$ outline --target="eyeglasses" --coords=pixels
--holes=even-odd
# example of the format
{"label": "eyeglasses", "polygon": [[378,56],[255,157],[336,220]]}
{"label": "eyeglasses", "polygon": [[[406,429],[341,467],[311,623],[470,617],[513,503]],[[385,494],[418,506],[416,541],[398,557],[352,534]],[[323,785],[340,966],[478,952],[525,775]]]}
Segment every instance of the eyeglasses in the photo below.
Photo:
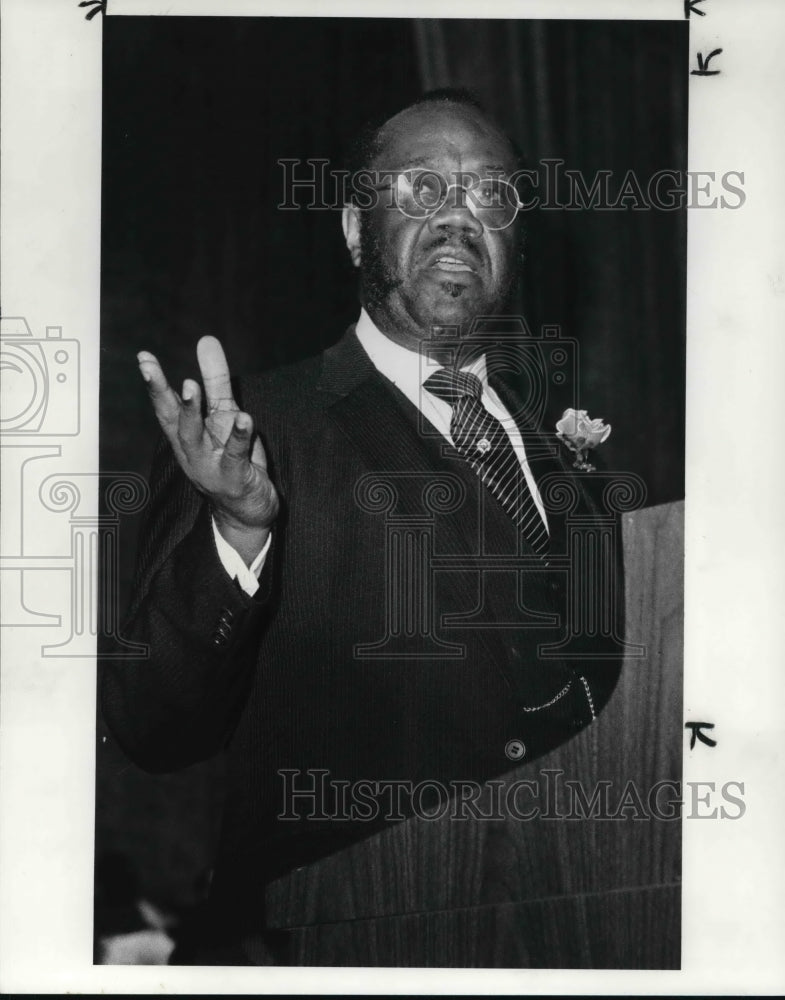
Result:
{"label": "eyeglasses", "polygon": [[392,187],[394,206],[407,218],[423,220],[434,215],[446,204],[453,187],[463,192],[463,202],[477,220],[488,230],[501,230],[510,226],[523,206],[513,185],[503,179],[495,177],[480,178],[475,175],[462,174],[466,182],[448,184],[446,179],[437,171],[425,169],[413,169],[397,173],[392,179],[378,188]]}

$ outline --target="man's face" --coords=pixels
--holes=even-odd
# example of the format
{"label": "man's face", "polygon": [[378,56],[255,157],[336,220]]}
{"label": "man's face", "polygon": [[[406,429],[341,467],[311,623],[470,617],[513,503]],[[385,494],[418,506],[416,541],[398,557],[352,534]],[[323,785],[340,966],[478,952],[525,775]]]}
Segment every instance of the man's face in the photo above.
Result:
{"label": "man's face", "polygon": [[[515,275],[519,236],[517,222],[502,230],[488,230],[474,217],[460,188],[451,188],[444,206],[428,218],[409,218],[394,207],[391,190],[381,190],[379,205],[359,214],[359,254],[354,257],[361,268],[364,303],[374,321],[390,338],[414,349],[438,327],[459,327],[465,332],[477,315],[487,315],[503,307]],[[429,170],[439,172],[450,185],[469,175],[476,178],[508,176],[515,170],[514,154],[507,140],[476,110],[459,106],[423,105],[396,116],[384,127],[383,144],[372,166],[377,171]]]}

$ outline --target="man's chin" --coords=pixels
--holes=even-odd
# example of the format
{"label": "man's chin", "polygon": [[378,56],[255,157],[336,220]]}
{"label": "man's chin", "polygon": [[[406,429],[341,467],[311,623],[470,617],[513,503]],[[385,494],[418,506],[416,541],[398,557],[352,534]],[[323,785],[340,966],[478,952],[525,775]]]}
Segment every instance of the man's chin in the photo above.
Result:
{"label": "man's chin", "polygon": [[478,316],[487,315],[497,310],[500,304],[484,293],[482,289],[466,283],[444,279],[439,281],[438,285],[426,295],[420,296],[413,311],[422,326],[427,329],[444,326],[468,328]]}

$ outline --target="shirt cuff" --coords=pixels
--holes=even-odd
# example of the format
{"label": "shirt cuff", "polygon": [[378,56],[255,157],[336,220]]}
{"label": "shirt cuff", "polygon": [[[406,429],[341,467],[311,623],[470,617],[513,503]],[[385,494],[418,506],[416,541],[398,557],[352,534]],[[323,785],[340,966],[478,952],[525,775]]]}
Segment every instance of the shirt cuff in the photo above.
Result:
{"label": "shirt cuff", "polygon": [[227,573],[236,580],[244,592],[250,596],[254,595],[259,587],[259,579],[271,542],[272,534],[270,533],[262,549],[248,567],[245,562],[239,554],[222,536],[212,516],[211,522],[217,550],[219,558]]}

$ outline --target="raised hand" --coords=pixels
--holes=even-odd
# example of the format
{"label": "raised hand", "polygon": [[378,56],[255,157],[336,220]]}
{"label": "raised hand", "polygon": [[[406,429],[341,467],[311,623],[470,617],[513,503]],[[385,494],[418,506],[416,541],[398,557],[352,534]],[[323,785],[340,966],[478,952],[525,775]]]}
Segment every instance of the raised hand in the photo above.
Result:
{"label": "raised hand", "polygon": [[137,355],[140,371],[147,385],[157,418],[182,469],[197,489],[209,499],[216,523],[223,536],[249,564],[262,548],[279,508],[279,500],[274,486],[267,473],[266,457],[260,439],[254,433],[252,417],[240,410],[232,394],[228,367],[222,346],[215,337],[205,336],[197,344],[197,355],[206,395],[206,415],[202,417],[202,394],[198,382],[188,379],[184,381],[181,395],[171,388],[156,357],[145,350]]}

